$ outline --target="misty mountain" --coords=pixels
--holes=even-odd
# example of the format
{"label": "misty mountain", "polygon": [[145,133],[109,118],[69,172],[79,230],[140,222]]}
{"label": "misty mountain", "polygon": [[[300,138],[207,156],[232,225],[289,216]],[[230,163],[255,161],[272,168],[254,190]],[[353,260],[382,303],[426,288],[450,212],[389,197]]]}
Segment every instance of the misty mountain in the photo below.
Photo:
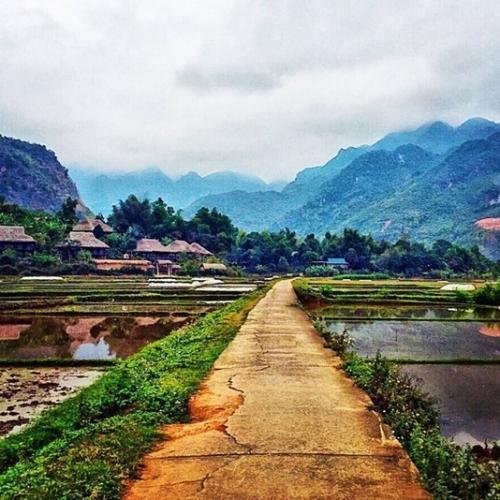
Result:
{"label": "misty mountain", "polygon": [[248,230],[277,229],[287,227],[303,234],[341,231],[346,226],[369,232],[378,238],[397,239],[403,232],[423,241],[441,238],[464,243],[477,243],[491,255],[496,255],[494,247],[497,239],[479,229],[475,222],[487,217],[500,217],[500,157],[499,152],[500,124],[474,117],[456,128],[441,122],[425,125],[414,130],[389,134],[372,145],[342,150],[323,166],[304,170],[280,193],[261,193],[257,196],[244,193],[227,193],[218,199],[207,197],[195,201],[186,211],[193,214],[200,206],[216,207],[228,214],[238,226]]}
{"label": "misty mountain", "polygon": [[79,199],[77,188],[69,176],[67,169],[60,164],[54,152],[42,145],[34,144],[20,140],[6,137],[0,135],[0,193],[7,201],[27,208],[54,211],[58,210],[67,197]]}
{"label": "misty mountain", "polygon": [[147,169],[130,173],[112,174],[97,174],[73,167],[70,172],[88,206],[96,213],[100,212],[107,216],[111,211],[112,206],[132,193],[141,198],[156,199],[160,197],[168,204],[178,209],[185,207],[200,197],[234,191],[250,192],[265,191],[284,187],[281,182],[269,184],[256,176],[246,175],[231,171],[216,172],[205,176],[201,176],[195,172],[190,172],[176,179],[172,179],[159,169]]}

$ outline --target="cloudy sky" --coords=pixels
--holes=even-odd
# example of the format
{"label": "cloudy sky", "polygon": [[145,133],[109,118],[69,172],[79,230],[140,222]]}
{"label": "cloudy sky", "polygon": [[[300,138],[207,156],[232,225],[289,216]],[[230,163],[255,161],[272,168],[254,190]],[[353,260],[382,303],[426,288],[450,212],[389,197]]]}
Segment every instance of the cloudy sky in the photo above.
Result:
{"label": "cloudy sky", "polygon": [[193,169],[202,173],[230,169],[259,175],[267,179],[290,178],[302,167],[325,163],[340,147],[370,142],[387,132],[439,118],[455,124],[473,115],[500,121],[500,11],[497,0],[351,0],[261,0],[171,0],[0,0],[0,133],[42,143],[55,150],[65,166],[78,165],[90,170],[131,170],[155,165],[174,175]]}

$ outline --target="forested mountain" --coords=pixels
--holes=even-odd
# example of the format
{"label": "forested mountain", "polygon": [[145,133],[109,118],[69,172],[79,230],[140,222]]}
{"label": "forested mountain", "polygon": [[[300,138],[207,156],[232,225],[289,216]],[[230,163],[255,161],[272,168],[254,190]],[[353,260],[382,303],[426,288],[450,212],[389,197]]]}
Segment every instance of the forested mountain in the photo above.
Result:
{"label": "forested mountain", "polygon": [[249,195],[244,193],[227,193],[221,198],[201,198],[188,207],[187,213],[194,213],[199,206],[217,207],[229,215],[238,226],[251,230],[290,228],[302,234],[342,230],[345,226],[371,232],[377,238],[397,239],[403,232],[423,241],[444,238],[463,243],[478,243],[488,254],[498,258],[496,230],[483,230],[474,223],[487,217],[500,218],[500,157],[499,150],[500,124],[474,117],[455,128],[440,121],[410,131],[389,134],[372,145],[342,150],[322,167],[309,168],[299,173],[294,181],[285,187],[281,193],[262,193]]}
{"label": "forested mountain", "polygon": [[310,200],[307,204],[278,221],[278,225],[290,226],[302,233],[333,231],[337,231],[344,227],[354,227],[362,231],[371,232],[374,237],[394,240],[404,232],[419,240],[428,241],[441,238],[464,243],[481,242],[475,223],[484,217],[500,217],[500,132],[489,138],[467,141],[447,155],[441,156],[416,154],[409,160],[400,152],[416,146],[403,146],[392,152],[371,152],[357,159],[334,179],[322,185],[318,196]]}
{"label": "forested mountain", "polygon": [[4,197],[7,201],[27,208],[54,211],[58,210],[63,202],[69,197],[79,199],[77,188],[69,176],[67,169],[60,164],[55,154],[44,146],[6,137],[0,135],[0,196]]}
{"label": "forested mountain", "polygon": [[268,184],[256,176],[245,175],[230,171],[217,172],[206,176],[201,176],[194,172],[190,172],[177,179],[172,179],[159,169],[147,169],[130,173],[98,175],[74,168],[70,170],[71,176],[75,179],[83,198],[93,211],[108,214],[113,206],[133,192],[140,198],[148,198],[153,199],[161,197],[177,209],[185,207],[195,200],[206,195],[211,195],[238,190],[248,192],[265,191],[275,189],[280,189],[284,186],[280,183]]}

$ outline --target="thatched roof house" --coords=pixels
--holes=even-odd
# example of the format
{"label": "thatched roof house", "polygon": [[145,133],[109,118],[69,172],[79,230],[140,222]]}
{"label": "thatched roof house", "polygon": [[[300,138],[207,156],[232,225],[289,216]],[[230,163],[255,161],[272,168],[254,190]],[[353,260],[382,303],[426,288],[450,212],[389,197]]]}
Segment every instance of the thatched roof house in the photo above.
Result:
{"label": "thatched roof house", "polygon": [[183,240],[175,240],[167,245],[163,245],[159,240],[144,238],[137,242],[135,252],[146,258],[156,261],[168,259],[176,260],[182,254],[189,254],[193,256],[203,257],[212,255],[212,253],[196,242],[190,244]]}
{"label": "thatched roof house", "polygon": [[193,253],[192,249],[190,245],[190,244],[183,240],[174,240],[166,246],[167,249],[169,253],[173,254],[186,253]]}
{"label": "thatched roof house", "polygon": [[104,242],[95,237],[92,233],[75,231],[71,231],[69,234],[67,239],[70,243],[83,249],[106,249],[110,247]]}
{"label": "thatched roof house", "polygon": [[144,238],[137,241],[135,251],[138,253],[165,253],[163,254],[170,253],[166,246],[163,245],[159,240],[155,239]]}
{"label": "thatched roof house", "polygon": [[21,251],[32,251],[35,249],[36,243],[33,238],[25,233],[25,229],[21,226],[0,226],[0,251],[6,249],[11,249]]}
{"label": "thatched roof house", "polygon": [[113,233],[113,229],[109,225],[98,219],[85,219],[78,222],[72,229],[72,231],[79,232],[93,232],[99,227],[103,234],[107,235]]}
{"label": "thatched roof house", "polygon": [[223,274],[227,272],[227,267],[225,264],[221,263],[204,263],[200,265],[200,270],[204,272],[208,272],[213,274],[216,273]]}
{"label": "thatched roof house", "polygon": [[109,246],[104,242],[95,237],[92,232],[75,231],[71,231],[66,239],[62,244],[58,245],[58,248],[68,250],[70,254],[74,254],[81,250],[85,250],[89,251],[93,257],[102,257],[106,256]]}
{"label": "thatched roof house", "polygon": [[189,245],[191,249],[192,252],[198,255],[208,256],[212,256],[214,254],[208,250],[200,244],[196,242],[194,242]]}

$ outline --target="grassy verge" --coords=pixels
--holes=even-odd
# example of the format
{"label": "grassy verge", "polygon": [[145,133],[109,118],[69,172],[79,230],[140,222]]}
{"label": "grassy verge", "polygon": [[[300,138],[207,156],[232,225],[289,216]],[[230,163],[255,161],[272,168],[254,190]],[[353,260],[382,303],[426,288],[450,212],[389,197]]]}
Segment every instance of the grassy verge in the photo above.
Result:
{"label": "grassy verge", "polygon": [[119,499],[123,480],[133,475],[141,456],[149,449],[158,437],[157,430],[160,425],[187,420],[187,402],[217,358],[237,332],[249,312],[268,289],[261,289],[215,312],[157,342],[150,344],[138,353],[113,367],[97,381],[74,397],[47,411],[25,430],[0,441],[0,498],[66,499],[93,498]]}

